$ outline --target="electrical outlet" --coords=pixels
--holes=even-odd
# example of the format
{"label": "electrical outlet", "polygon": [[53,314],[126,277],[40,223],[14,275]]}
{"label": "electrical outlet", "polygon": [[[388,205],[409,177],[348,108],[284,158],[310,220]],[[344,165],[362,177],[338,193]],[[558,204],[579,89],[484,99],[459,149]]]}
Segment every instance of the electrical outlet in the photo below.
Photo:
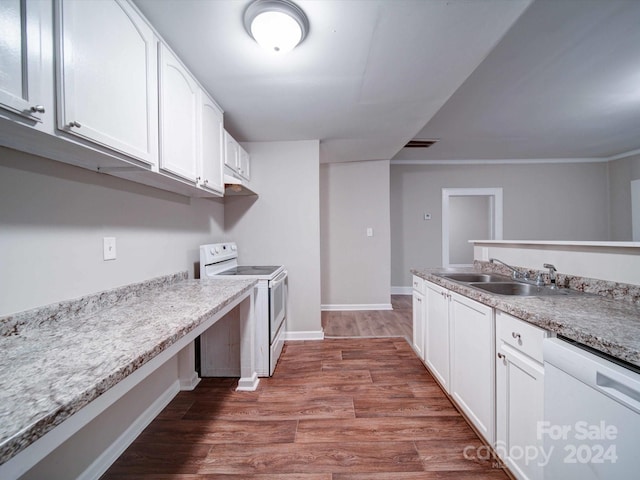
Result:
{"label": "electrical outlet", "polygon": [[424,220],[431,220],[432,217],[430,213],[425,213],[424,216]]}
{"label": "electrical outlet", "polygon": [[116,260],[116,237],[103,237],[103,258],[106,262],[106,260]]}
{"label": "electrical outlet", "polygon": [[372,237],[373,235],[373,228],[369,227],[366,229],[366,233],[367,237]]}

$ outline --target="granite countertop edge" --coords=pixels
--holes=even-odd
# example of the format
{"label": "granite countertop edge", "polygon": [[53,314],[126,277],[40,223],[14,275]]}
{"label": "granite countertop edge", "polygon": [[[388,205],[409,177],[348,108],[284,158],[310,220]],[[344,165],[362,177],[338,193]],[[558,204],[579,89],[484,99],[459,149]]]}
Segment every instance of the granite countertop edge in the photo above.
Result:
{"label": "granite countertop edge", "polygon": [[[0,383],[5,391],[1,395],[4,406],[0,406],[0,416],[4,418],[20,417],[13,425],[0,428],[0,465],[10,459],[181,339],[209,318],[243,295],[257,283],[256,279],[232,279],[188,280],[185,272],[171,275],[43,307],[0,319],[19,320],[19,329],[13,328],[0,337],[5,355],[15,345],[17,354],[4,356],[5,363],[24,355],[24,344],[34,344],[39,331],[54,341],[46,348],[54,355],[61,355],[58,351],[64,349],[63,337],[80,331],[79,338],[83,338],[92,325],[100,325],[99,337],[108,339],[111,331],[117,329],[113,338],[121,338],[129,323],[129,332],[143,324],[145,340],[141,345],[127,345],[125,351],[117,347],[111,348],[107,362],[110,369],[87,381],[85,372],[70,368],[68,377],[78,376],[87,382],[81,385],[71,384],[72,393],[62,395],[65,399],[62,403],[56,396],[59,392],[51,393],[45,413],[14,411],[21,408],[26,410],[42,400],[37,398],[30,402],[19,402],[21,393],[12,386],[22,387],[20,375],[13,375],[14,369],[19,372],[21,365],[5,365],[4,370],[0,359]],[[80,347],[86,349],[94,346],[98,339],[93,339]],[[47,370],[40,373],[47,378],[58,378]],[[190,305],[193,299],[200,300],[201,305]],[[163,300],[168,298],[171,305],[164,305]],[[32,386],[38,379],[28,379]],[[56,340],[63,345],[56,348]]]}
{"label": "granite countertop edge", "polygon": [[465,284],[444,278],[438,274],[450,272],[479,273],[478,269],[468,267],[464,268],[438,268],[410,269],[412,274],[486,305],[514,316],[529,323],[587,346],[640,368],[640,305],[588,293],[575,295],[561,296],[528,297],[497,295],[474,288]]}

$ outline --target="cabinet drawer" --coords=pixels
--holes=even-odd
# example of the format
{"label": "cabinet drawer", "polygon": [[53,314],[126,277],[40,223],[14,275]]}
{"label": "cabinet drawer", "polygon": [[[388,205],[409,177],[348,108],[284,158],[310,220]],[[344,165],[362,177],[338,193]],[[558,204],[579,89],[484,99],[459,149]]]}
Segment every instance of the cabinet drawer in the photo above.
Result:
{"label": "cabinet drawer", "polygon": [[541,363],[543,362],[542,347],[543,339],[549,336],[549,332],[505,313],[500,311],[496,311],[496,331],[498,339],[508,344],[532,358]]}
{"label": "cabinet drawer", "polygon": [[412,286],[413,290],[423,294],[425,293],[424,286],[424,280],[421,278],[415,275],[413,275]]}

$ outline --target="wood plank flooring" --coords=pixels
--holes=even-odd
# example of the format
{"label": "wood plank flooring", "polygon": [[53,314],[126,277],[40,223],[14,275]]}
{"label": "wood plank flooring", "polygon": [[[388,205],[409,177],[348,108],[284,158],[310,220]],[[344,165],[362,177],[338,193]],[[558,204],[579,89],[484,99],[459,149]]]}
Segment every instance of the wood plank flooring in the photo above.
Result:
{"label": "wood plank flooring", "polygon": [[353,338],[288,342],[272,378],[262,379],[256,392],[235,392],[236,379],[204,379],[193,392],[181,392],[109,469],[102,480],[268,480],[342,480],[507,479],[506,474],[489,460],[480,460],[476,452],[483,444],[443,393],[403,338]]}
{"label": "wood plank flooring", "polygon": [[408,295],[391,295],[391,302],[393,310],[383,311],[322,311],[322,327],[327,338],[364,337],[404,337],[408,339],[412,338],[412,297]]}

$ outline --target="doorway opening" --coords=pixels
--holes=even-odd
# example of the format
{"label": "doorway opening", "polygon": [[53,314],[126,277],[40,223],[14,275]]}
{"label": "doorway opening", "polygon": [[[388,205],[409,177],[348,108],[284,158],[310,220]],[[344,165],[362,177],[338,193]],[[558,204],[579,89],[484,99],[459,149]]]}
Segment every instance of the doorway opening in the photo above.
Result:
{"label": "doorway opening", "polygon": [[442,263],[444,267],[472,266],[474,257],[473,246],[468,240],[502,240],[503,208],[503,201],[502,188],[442,188]]}

